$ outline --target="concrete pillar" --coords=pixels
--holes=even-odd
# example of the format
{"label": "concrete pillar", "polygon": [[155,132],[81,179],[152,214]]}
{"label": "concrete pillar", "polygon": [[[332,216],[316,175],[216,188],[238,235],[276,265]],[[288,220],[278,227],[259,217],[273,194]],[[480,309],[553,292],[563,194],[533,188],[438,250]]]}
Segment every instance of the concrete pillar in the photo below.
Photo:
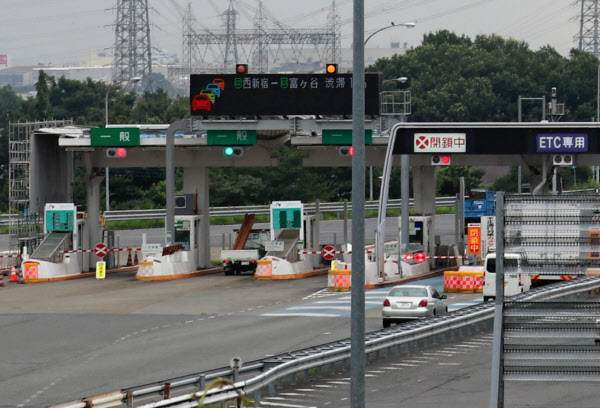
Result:
{"label": "concrete pillar", "polygon": [[[100,186],[104,176],[98,174],[98,168],[93,168],[90,154],[85,156],[85,166],[86,172],[85,176],[86,186],[86,206],[87,218],[84,229],[84,238],[83,243],[87,243],[87,247],[82,245],[82,249],[93,249],[96,245],[102,241],[101,229],[99,224],[100,208]],[[95,269],[95,264],[98,259],[96,256],[90,256],[87,252],[84,257],[83,267],[83,271],[89,271],[89,268]]]}
{"label": "concrete pillar", "polygon": [[210,241],[210,222],[209,199],[209,191],[208,168],[204,167],[185,167],[183,175],[183,185],[184,193],[189,194],[197,194],[198,213],[203,216],[200,221],[200,235],[197,239],[198,245],[198,262],[199,268],[207,268],[211,266],[210,259],[211,246]]}
{"label": "concrete pillar", "polygon": [[433,166],[413,166],[413,183],[414,205],[415,214],[422,214],[424,215],[435,214],[436,181],[436,173],[437,167]]}

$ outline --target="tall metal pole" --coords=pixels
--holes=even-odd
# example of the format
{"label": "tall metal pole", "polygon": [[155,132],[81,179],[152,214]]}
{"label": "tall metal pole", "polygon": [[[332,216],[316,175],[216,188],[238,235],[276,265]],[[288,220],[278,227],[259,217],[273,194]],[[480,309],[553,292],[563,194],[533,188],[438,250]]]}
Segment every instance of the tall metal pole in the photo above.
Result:
{"label": "tall metal pole", "polygon": [[491,377],[490,408],[504,408],[504,385],[503,332],[503,313],[504,291],[504,243],[503,239],[504,233],[504,193],[499,191],[496,195],[496,274],[495,278],[496,288],[495,307],[493,325],[493,340]]}
{"label": "tall metal pole", "polygon": [[[105,167],[105,211],[109,211],[110,209],[110,202],[109,195],[110,197],[109,188],[109,167]],[[109,122],[108,115],[108,100],[109,92],[111,88],[111,86],[110,85],[106,92],[105,101],[105,127],[107,127]]]}
{"label": "tall metal pole", "polygon": [[176,131],[181,130],[188,130],[191,124],[190,120],[179,120],[172,123],[167,130],[166,137],[166,155],[165,159],[166,175],[166,228],[165,245],[171,245],[174,243],[174,205],[175,185],[174,136]]}
{"label": "tall metal pole", "polygon": [[364,86],[365,82],[364,55],[364,0],[353,0],[353,61],[352,114],[354,155],[352,157],[352,257],[351,298],[351,341],[350,372],[351,376],[350,403],[350,408],[365,408],[365,368],[366,364],[365,351],[365,255],[364,251],[365,243],[365,142],[364,120],[365,116],[365,107]]}

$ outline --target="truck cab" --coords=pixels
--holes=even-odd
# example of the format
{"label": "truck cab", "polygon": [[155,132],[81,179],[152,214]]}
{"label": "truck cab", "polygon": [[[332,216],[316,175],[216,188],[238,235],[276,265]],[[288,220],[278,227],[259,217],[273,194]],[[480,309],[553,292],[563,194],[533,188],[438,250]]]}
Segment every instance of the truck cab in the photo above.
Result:
{"label": "truck cab", "polygon": [[[530,290],[531,286],[531,277],[520,272],[521,258],[519,254],[511,253],[504,253],[504,265],[505,269],[504,278],[504,296],[510,296]],[[484,266],[484,276],[483,297],[485,302],[496,297],[496,253],[491,253],[486,256]],[[515,273],[515,268],[517,272]]]}

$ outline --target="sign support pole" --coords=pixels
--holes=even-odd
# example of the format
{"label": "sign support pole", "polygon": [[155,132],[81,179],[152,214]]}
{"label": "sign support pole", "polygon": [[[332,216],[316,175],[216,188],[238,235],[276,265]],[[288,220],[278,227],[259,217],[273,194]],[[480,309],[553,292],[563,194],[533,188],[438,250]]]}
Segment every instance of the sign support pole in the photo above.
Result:
{"label": "sign support pole", "polygon": [[351,379],[350,404],[351,408],[365,408],[365,368],[366,364],[365,351],[365,231],[364,223],[365,215],[365,135],[364,129],[365,107],[365,92],[364,85],[365,81],[364,56],[364,0],[353,0],[353,67],[352,108],[353,140],[354,154],[352,158],[352,239],[351,312],[351,338],[350,375]]}
{"label": "sign support pole", "polygon": [[190,120],[181,119],[174,122],[168,128],[166,136],[166,156],[165,160],[166,174],[166,232],[165,243],[168,247],[173,244],[175,226],[174,225],[174,213],[175,180],[174,157],[174,136],[176,131],[189,128],[191,124]]}

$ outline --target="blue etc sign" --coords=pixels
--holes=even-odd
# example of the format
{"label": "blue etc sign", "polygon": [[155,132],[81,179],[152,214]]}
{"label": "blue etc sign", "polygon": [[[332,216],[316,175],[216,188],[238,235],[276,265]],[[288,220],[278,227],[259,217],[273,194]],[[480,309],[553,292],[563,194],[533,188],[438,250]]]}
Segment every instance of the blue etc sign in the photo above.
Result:
{"label": "blue etc sign", "polygon": [[588,134],[584,133],[544,133],[536,135],[536,151],[540,153],[583,153],[588,152],[589,148],[588,141]]}

